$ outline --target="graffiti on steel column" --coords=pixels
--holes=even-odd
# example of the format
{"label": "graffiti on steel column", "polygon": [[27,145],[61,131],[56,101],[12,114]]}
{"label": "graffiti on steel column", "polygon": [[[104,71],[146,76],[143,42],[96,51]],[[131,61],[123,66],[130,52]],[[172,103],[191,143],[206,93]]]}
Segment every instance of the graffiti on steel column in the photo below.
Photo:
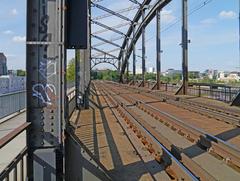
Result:
{"label": "graffiti on steel column", "polygon": [[39,83],[40,84],[35,84],[32,89],[33,93],[33,96],[38,98],[38,99],[42,101],[42,103],[48,105],[52,105],[52,102],[56,94],[56,90],[54,85],[50,84],[48,84],[44,85]]}
{"label": "graffiti on steel column", "polygon": [[55,76],[57,72],[57,65],[56,61],[57,57],[55,58],[48,58],[43,60],[45,61],[41,61],[39,67],[39,72],[42,77],[46,79],[49,79]]}
{"label": "graffiti on steel column", "polygon": [[41,42],[45,42],[47,43],[39,45],[40,53],[38,68],[39,78],[39,82],[33,85],[32,89],[33,93],[32,96],[38,98],[44,106],[53,105],[55,100],[56,100],[56,89],[54,83],[51,81],[56,81],[55,79],[57,72],[57,64],[58,56],[52,57],[51,58],[48,54],[48,50],[50,45],[46,42],[51,42],[52,40],[52,34],[48,32],[49,17],[47,14],[47,5],[48,1],[44,0],[42,0],[41,15],[40,19],[39,32]]}

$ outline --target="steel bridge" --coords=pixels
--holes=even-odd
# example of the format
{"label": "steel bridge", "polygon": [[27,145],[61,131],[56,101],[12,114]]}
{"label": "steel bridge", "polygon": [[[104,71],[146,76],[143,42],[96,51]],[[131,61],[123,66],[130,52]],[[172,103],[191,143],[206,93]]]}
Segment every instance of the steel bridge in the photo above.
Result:
{"label": "steel bridge", "polygon": [[[240,100],[240,87],[232,87],[218,84],[199,84],[189,83],[188,77],[188,19],[189,13],[188,0],[182,0],[182,39],[181,43],[182,53],[182,85],[170,84],[161,82],[161,13],[163,8],[172,2],[169,0],[145,1],[129,0],[133,5],[120,10],[110,9],[101,5],[101,0],[40,0],[27,0],[27,38],[26,42],[27,72],[27,89],[23,92],[0,96],[1,103],[0,128],[8,129],[12,125],[16,125],[0,137],[0,148],[5,154],[7,148],[13,150],[11,143],[17,140],[15,150],[20,142],[23,147],[22,151],[14,150],[16,154],[13,160],[1,171],[0,180],[129,180],[220,180],[229,176],[232,181],[239,177],[240,159],[240,129],[240,116],[239,112]],[[156,21],[156,67],[157,73],[155,82],[149,82],[145,80],[146,68],[146,28],[152,21]],[[91,81],[91,71],[95,66],[106,63],[112,65],[119,73],[119,83]],[[67,49],[75,49],[75,85],[69,87],[66,79],[67,63]],[[136,79],[136,56],[141,57],[142,68],[142,81]],[[114,26],[102,20],[113,17],[118,18],[120,23]],[[141,56],[136,54],[136,43],[141,40]],[[110,39],[103,35],[107,32],[113,32],[116,36]],[[132,19],[123,13],[135,11]],[[134,78],[129,82],[129,72],[131,68]],[[105,13],[94,17],[94,11],[101,11]],[[92,148],[88,147],[88,139],[95,143]],[[131,162],[125,166],[122,157]],[[209,128],[203,127],[199,120],[203,121]],[[128,152],[123,151],[119,146],[125,146]],[[121,31],[121,27],[127,27],[128,31]],[[99,146],[110,149],[102,151]],[[182,144],[178,143],[177,139],[184,140]],[[210,166],[203,166],[208,160]],[[108,150],[113,156],[108,158]],[[107,163],[112,159],[112,167]],[[190,98],[199,98],[198,102]],[[219,168],[218,172],[210,168]],[[94,33],[93,26],[98,27]],[[105,135],[104,140],[100,135]],[[89,136],[88,131],[93,133]],[[209,2],[205,1],[203,6]]]}

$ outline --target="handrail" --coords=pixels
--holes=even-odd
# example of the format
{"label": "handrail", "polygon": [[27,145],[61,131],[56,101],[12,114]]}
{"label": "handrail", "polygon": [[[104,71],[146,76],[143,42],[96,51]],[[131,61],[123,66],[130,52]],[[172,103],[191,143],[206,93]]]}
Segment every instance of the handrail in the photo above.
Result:
{"label": "handrail", "polygon": [[26,90],[21,90],[19,91],[12,92],[1,94],[0,93],[0,97],[3,97],[17,94],[26,92]]}
{"label": "handrail", "polygon": [[[11,162],[0,174],[0,180],[4,180],[4,179],[9,177],[10,172],[14,169],[17,169],[17,166],[20,161],[22,161],[20,168],[21,179],[24,180],[23,176],[24,168],[23,158],[27,153],[27,147],[25,147]],[[16,171],[15,173],[17,173]]]}
{"label": "handrail", "polygon": [[0,140],[0,149],[2,148],[7,144],[21,133],[27,129],[31,124],[32,123],[27,122],[23,124],[12,131],[6,135],[2,138]]}

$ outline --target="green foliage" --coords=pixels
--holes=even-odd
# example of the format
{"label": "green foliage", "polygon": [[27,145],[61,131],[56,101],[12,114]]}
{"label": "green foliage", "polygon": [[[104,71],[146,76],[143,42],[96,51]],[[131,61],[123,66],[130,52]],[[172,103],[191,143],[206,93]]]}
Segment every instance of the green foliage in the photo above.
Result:
{"label": "green foliage", "polygon": [[26,71],[22,70],[17,70],[17,76],[26,76]]}
{"label": "green foliage", "polygon": [[74,81],[75,79],[75,59],[74,59],[70,60],[70,61],[67,67],[67,81],[70,82]]}
{"label": "green foliage", "polygon": [[119,76],[117,71],[109,70],[102,70],[100,71],[93,71],[91,72],[91,76],[93,80],[106,80],[117,81],[119,80]]}

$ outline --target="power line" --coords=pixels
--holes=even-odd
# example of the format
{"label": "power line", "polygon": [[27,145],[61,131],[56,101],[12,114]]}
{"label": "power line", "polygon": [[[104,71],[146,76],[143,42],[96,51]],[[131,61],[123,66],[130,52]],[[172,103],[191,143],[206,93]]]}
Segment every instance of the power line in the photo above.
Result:
{"label": "power line", "polygon": [[[199,4],[191,10],[190,11],[188,14],[188,16],[190,16],[204,7],[208,4],[212,2],[214,0],[205,0],[205,1]],[[178,17],[177,20],[165,28],[164,27],[162,31],[161,31],[162,33],[165,32],[173,27],[177,24],[181,22],[182,20],[182,18],[180,17]],[[153,36],[146,41],[147,42],[154,38],[156,36]]]}

